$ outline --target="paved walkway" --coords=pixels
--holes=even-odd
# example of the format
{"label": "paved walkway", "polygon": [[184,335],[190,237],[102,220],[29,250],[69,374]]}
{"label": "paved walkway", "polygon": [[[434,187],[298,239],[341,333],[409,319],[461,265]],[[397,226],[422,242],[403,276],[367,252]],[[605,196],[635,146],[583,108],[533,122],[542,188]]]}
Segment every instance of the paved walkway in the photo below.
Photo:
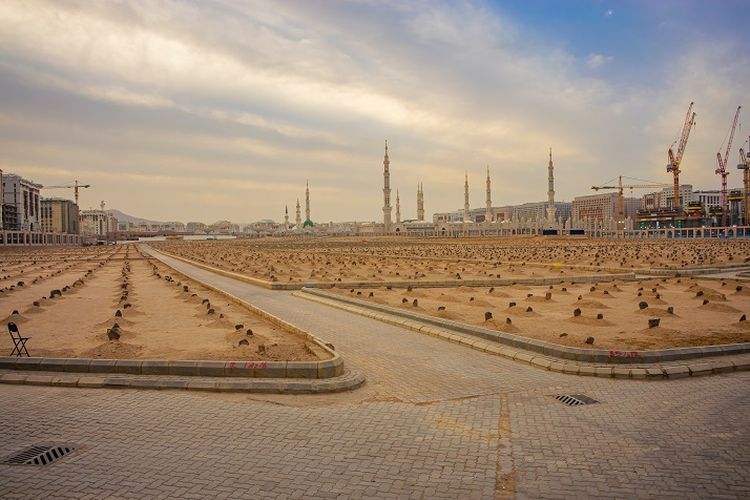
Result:
{"label": "paved walkway", "polygon": [[[639,382],[575,377],[551,373],[291,296],[255,287],[164,257],[165,261],[183,273],[212,283],[333,343],[348,364],[366,373],[368,382],[353,393],[319,396],[264,396],[197,394],[180,392],[92,390],[0,385],[0,417],[6,425],[0,456],[39,442],[59,442],[80,444],[83,450],[43,469],[0,465],[0,498],[62,497],[287,498],[570,498],[574,497],[747,498],[750,494],[750,431],[745,424],[750,406],[749,372],[664,382]],[[569,408],[551,396],[563,393],[585,393],[601,403]]]}

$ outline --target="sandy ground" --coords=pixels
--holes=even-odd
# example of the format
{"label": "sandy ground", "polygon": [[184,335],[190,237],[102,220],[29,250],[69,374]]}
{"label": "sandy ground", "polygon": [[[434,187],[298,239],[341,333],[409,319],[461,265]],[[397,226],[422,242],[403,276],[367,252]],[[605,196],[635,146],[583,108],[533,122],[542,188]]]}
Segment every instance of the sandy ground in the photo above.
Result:
{"label": "sandy ground", "polygon": [[[78,263],[66,271],[43,282],[18,288],[5,296],[0,296],[0,310],[7,321],[15,321],[24,335],[32,336],[28,346],[32,356],[171,359],[294,360],[315,360],[330,357],[326,352],[301,337],[279,329],[220,295],[178,275],[160,263],[146,258],[132,246],[118,247],[117,253],[99,263]],[[9,354],[12,348],[9,335],[0,335],[0,353]],[[108,334],[117,322],[119,338],[111,341]],[[63,292],[61,296],[50,298],[50,291],[56,287]]]}
{"label": "sandy ground", "polygon": [[267,281],[287,283],[322,282],[375,282],[449,280],[464,279],[560,277],[591,274],[590,271],[569,268],[558,263],[550,263],[549,267],[528,267],[524,264],[493,261],[466,262],[448,258],[434,260],[433,250],[416,251],[412,248],[396,255],[387,255],[385,249],[381,254],[367,255],[372,249],[366,245],[343,250],[339,248],[327,248],[325,242],[310,242],[310,247],[302,248],[292,243],[286,248],[266,247],[245,241],[230,242],[170,241],[151,244],[157,249],[212,266]]}
{"label": "sandy ground", "polygon": [[[622,281],[596,285],[556,285],[552,287],[533,287],[517,286],[486,288],[423,289],[370,289],[332,290],[340,294],[421,313],[568,346],[621,350],[636,350],[709,345],[750,341],[750,322],[739,320],[745,314],[750,313],[750,285],[731,281],[722,282],[672,278],[628,282]],[[649,319],[660,319],[659,327],[649,328]],[[585,344],[588,337],[594,337],[594,344]],[[493,319],[485,320],[485,313],[491,313]],[[580,316],[573,315],[576,308],[581,310]],[[642,301],[647,306],[641,309]]]}

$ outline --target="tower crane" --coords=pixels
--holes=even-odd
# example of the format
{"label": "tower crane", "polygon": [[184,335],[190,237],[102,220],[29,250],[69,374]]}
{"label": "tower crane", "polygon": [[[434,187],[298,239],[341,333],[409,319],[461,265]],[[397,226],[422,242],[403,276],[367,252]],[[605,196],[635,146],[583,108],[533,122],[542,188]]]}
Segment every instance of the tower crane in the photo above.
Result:
{"label": "tower crane", "polygon": [[[622,176],[618,176],[618,181],[617,185],[610,185],[592,186],[592,189],[596,191],[607,189],[618,189],[618,195],[616,208],[616,212],[618,228],[622,224],[624,223],[624,189],[631,189],[631,193],[633,189],[650,189],[668,187],[668,184],[658,183],[634,184],[629,184],[623,185],[622,180]],[[641,179],[629,178],[637,181]]]}
{"label": "tower crane", "polygon": [[[746,154],[744,148],[740,146],[739,151],[739,160],[740,162],[737,166],[738,169],[743,170],[743,184],[744,188],[743,195],[743,213],[744,225],[746,226],[750,225],[750,155]],[[750,136],[746,143],[746,144],[750,144]]]}
{"label": "tower crane", "polygon": [[722,226],[726,226],[726,221],[728,212],[727,189],[727,177],[729,173],[726,169],[726,167],[732,143],[740,113],[741,107],[738,105],[734,118],[731,130],[724,155],[722,156],[721,151],[717,152],[716,156],[718,166],[715,171],[716,174],[721,176],[721,196],[722,218]]}
{"label": "tower crane", "polygon": [[668,151],[668,158],[669,162],[667,166],[667,171],[673,173],[674,199],[674,208],[677,213],[680,214],[679,189],[679,182],[680,166],[687,143],[690,132],[695,122],[696,113],[692,111],[695,102],[691,102],[688,109],[682,129],[677,152],[673,152],[673,148],[677,141],[672,144]]}
{"label": "tower crane", "polygon": [[45,186],[43,186],[43,189],[70,189],[70,188],[74,189],[74,196],[76,205],[80,204],[79,203],[79,188],[88,188],[92,186],[88,184],[79,184],[78,180],[75,180],[74,184],[72,185]]}

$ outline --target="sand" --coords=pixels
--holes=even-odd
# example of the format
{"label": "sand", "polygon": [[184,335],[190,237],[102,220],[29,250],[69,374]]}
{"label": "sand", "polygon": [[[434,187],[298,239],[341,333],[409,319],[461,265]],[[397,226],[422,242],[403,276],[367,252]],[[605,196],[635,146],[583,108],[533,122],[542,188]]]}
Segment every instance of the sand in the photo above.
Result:
{"label": "sand", "polygon": [[[162,264],[142,254],[133,245],[121,246],[98,262],[78,261],[62,273],[34,284],[15,289],[4,296],[0,295],[0,312],[6,321],[15,321],[23,334],[33,337],[27,345],[33,356],[110,358],[266,360],[315,360],[330,357],[324,350],[296,335],[277,328],[244,308],[186,278],[180,276]],[[0,334],[0,353],[9,353],[12,348],[9,336]],[[116,322],[119,327],[119,340],[110,340],[107,333]],[[64,291],[60,297],[48,298],[53,287]]]}
{"label": "sand", "polygon": [[[289,283],[321,282],[325,283],[352,282],[400,282],[557,277],[563,278],[573,275],[589,275],[594,272],[559,264],[534,266],[508,262],[479,260],[470,261],[453,258],[435,258],[432,247],[407,246],[402,254],[389,247],[374,249],[365,245],[343,250],[337,246],[329,247],[327,241],[310,242],[309,247],[302,247],[290,241],[288,245],[264,246],[262,240],[239,240],[235,241],[170,241],[151,243],[156,249],[222,269],[270,282]],[[609,272],[621,272],[617,269]],[[455,246],[455,239],[450,242]]]}
{"label": "sand", "polygon": [[[568,346],[621,350],[636,350],[721,344],[750,341],[750,328],[747,321],[739,322],[741,315],[750,313],[750,294],[746,293],[749,285],[732,281],[697,280],[672,278],[607,283],[596,286],[566,284],[567,293],[561,291],[563,286],[528,287],[524,290],[517,290],[512,287],[496,287],[492,294],[489,289],[441,288],[424,288],[410,292],[404,289],[360,289],[348,290],[332,289],[335,293],[413,311]],[[660,327],[648,328],[648,319],[660,318]],[[595,338],[593,346],[584,343],[589,335]],[[493,319],[485,321],[485,312],[492,313]],[[639,309],[639,302],[647,302],[647,308]],[[573,316],[576,309],[582,310],[580,316]],[[696,290],[704,291],[703,295],[696,297]],[[498,291],[504,291],[508,296],[498,296]],[[419,306],[412,306],[416,297]],[[552,294],[548,300],[544,297],[548,293]],[[704,297],[716,297],[715,301]]]}

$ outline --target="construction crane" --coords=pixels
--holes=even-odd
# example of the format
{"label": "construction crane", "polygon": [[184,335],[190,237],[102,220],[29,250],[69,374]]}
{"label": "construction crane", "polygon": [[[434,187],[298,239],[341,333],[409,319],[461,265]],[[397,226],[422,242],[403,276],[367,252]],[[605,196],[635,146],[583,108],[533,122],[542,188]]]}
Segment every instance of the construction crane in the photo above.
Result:
{"label": "construction crane", "polygon": [[722,218],[722,226],[726,226],[726,222],[728,213],[727,186],[727,177],[729,173],[726,169],[728,159],[733,139],[740,114],[741,106],[738,105],[734,118],[730,134],[729,136],[723,157],[720,150],[716,155],[718,166],[715,171],[716,174],[721,176],[721,196]]}
{"label": "construction crane", "polygon": [[[610,185],[593,186],[590,188],[596,191],[607,189],[618,189],[618,194],[616,212],[618,228],[624,223],[624,189],[630,189],[632,194],[632,189],[650,189],[668,187],[668,184],[659,183],[631,184],[623,185],[622,180],[623,176],[618,176],[618,182],[616,186]],[[642,181],[639,179],[626,177],[626,178],[638,181]]]}
{"label": "construction crane", "polygon": [[92,185],[84,184],[79,184],[78,180],[75,180],[74,184],[72,185],[46,186],[43,186],[43,189],[70,189],[70,188],[74,189],[74,196],[76,205],[80,204],[79,203],[79,188],[88,188]]}
{"label": "construction crane", "polygon": [[[750,226],[750,155],[746,155],[744,148],[740,146],[739,151],[739,160],[740,162],[737,166],[738,169],[743,170],[743,184],[744,188],[743,195],[743,221],[745,226]],[[750,144],[750,136],[747,142],[744,144]]]}
{"label": "construction crane", "polygon": [[679,182],[680,166],[687,143],[690,132],[695,122],[696,113],[692,111],[695,102],[691,102],[688,109],[682,129],[677,152],[673,152],[673,148],[677,141],[672,144],[668,151],[668,158],[669,162],[667,166],[667,171],[673,173],[674,199],[674,209],[678,215],[680,212],[680,205]]}

